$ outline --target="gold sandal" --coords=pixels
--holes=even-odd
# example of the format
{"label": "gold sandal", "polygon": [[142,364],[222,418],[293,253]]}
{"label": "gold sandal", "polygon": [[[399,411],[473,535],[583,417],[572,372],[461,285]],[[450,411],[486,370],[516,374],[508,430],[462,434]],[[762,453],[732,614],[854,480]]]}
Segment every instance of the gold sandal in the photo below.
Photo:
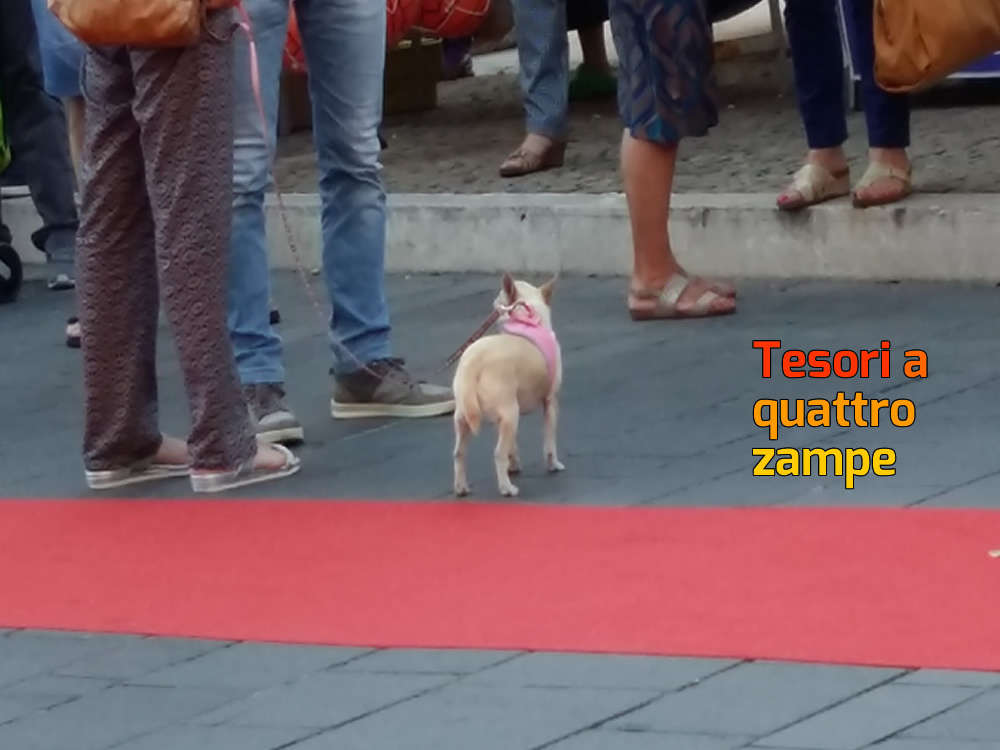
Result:
{"label": "gold sandal", "polygon": [[[854,189],[853,196],[853,205],[858,208],[865,208],[891,204],[902,200],[912,193],[912,169],[903,170],[883,163],[871,162],[860,181]],[[899,190],[875,199],[864,199],[859,196],[858,191],[870,188],[876,184],[885,181],[896,181],[900,186]]]}
{"label": "gold sandal", "polygon": [[552,143],[541,152],[530,151],[522,147],[512,152],[502,164],[499,170],[500,176],[507,178],[523,176],[563,166],[566,147],[566,142],[558,141]]}
{"label": "gold sandal", "polygon": [[631,288],[629,294],[629,314],[634,321],[669,319],[699,318],[729,315],[735,312],[735,305],[728,309],[713,309],[713,304],[727,298],[710,289],[706,289],[689,309],[681,310],[677,309],[677,302],[685,290],[691,285],[692,281],[681,274],[674,274],[661,290]]}
{"label": "gold sandal", "polygon": [[849,170],[845,169],[834,173],[816,164],[806,164],[794,175],[792,184],[777,198],[777,207],[782,211],[793,212],[834,199],[847,196],[850,192]]}

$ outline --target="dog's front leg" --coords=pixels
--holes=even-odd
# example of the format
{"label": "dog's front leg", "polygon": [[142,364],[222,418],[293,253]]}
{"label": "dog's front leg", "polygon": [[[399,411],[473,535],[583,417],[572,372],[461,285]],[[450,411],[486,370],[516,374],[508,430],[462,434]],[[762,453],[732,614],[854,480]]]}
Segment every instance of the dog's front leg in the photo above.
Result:
{"label": "dog's front leg", "polygon": [[557,454],[556,437],[558,418],[558,396],[554,394],[546,399],[543,406],[544,410],[543,423],[543,450],[547,469],[551,472],[561,472],[566,468],[560,461]]}

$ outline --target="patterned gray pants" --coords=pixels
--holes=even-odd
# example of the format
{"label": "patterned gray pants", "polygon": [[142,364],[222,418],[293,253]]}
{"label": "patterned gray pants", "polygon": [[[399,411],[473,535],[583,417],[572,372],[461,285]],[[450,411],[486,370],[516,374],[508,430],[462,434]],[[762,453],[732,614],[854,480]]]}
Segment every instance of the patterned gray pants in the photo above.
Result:
{"label": "patterned gray pants", "polygon": [[[83,159],[86,165],[78,240],[78,288],[84,364],[86,412],[84,455],[88,470],[107,470],[126,467],[155,453],[161,441],[158,419],[156,343],[159,304],[161,300],[177,346],[191,414],[190,453],[194,469],[232,469],[253,455],[256,445],[240,388],[226,326],[225,302],[232,193],[231,45],[207,40],[191,48],[154,50],[109,48],[89,49],[85,60],[86,134]],[[233,19],[228,12],[213,15],[209,23],[217,33],[227,33]]]}

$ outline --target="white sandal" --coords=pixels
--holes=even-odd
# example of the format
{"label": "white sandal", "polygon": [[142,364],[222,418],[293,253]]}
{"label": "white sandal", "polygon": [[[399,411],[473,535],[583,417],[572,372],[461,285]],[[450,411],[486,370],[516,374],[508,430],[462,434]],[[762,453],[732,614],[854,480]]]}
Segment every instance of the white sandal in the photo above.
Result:
{"label": "white sandal", "polygon": [[280,467],[275,468],[257,467],[255,455],[235,469],[221,472],[191,472],[191,484],[193,492],[206,493],[216,493],[290,476],[298,472],[300,468],[300,460],[285,447],[279,444],[271,444],[270,447],[282,454],[284,461]]}

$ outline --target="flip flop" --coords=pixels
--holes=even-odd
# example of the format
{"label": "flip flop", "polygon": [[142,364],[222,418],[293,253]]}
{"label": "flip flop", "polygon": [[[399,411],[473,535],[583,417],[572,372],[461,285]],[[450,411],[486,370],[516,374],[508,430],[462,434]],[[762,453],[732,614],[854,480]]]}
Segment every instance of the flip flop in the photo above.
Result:
{"label": "flip flop", "polygon": [[777,207],[782,211],[793,212],[850,194],[849,170],[845,169],[834,174],[817,164],[806,164],[794,175],[792,184],[778,196]]}

